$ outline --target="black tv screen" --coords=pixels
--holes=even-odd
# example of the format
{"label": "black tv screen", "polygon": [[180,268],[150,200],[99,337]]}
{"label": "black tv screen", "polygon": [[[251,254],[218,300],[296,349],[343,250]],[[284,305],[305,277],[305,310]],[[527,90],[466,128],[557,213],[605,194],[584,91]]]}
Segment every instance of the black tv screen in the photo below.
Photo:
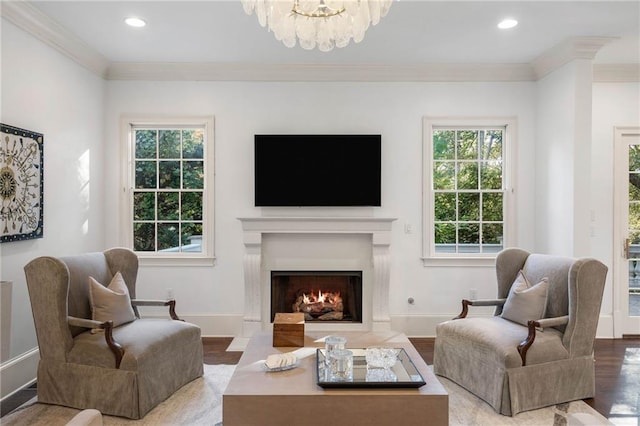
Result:
{"label": "black tv screen", "polygon": [[381,206],[381,135],[255,135],[255,206]]}

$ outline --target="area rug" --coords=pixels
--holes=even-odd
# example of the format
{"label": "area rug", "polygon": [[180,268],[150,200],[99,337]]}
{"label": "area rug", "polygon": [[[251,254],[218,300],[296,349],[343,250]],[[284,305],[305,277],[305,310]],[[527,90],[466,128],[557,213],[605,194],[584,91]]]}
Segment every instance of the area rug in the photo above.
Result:
{"label": "area rug", "polygon": [[[235,365],[205,365],[205,372],[204,376],[188,384],[155,408],[142,419],[137,421],[104,415],[103,420],[105,426],[136,425],[158,426],[163,425],[170,426],[193,425],[222,426],[222,395],[235,368]],[[503,425],[562,426],[567,425],[568,415],[575,413],[587,413],[592,415],[599,421],[606,423],[606,419],[582,401],[577,401],[522,413],[512,417],[503,416],[495,413],[491,407],[451,381],[440,377],[439,379],[449,393],[450,425],[454,426],[487,425]],[[35,398],[0,420],[2,426],[16,426],[20,425],[41,426],[63,425],[80,411],[75,409],[38,403]]]}

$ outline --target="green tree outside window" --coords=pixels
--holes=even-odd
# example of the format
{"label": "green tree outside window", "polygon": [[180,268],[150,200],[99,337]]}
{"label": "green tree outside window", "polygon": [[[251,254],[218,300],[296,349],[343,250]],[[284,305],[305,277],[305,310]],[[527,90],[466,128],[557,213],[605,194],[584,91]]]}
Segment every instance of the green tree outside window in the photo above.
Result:
{"label": "green tree outside window", "polygon": [[204,128],[174,128],[170,129],[134,128],[134,181],[135,189],[132,194],[133,214],[133,250],[143,252],[180,251],[202,252],[202,235],[203,231],[205,166],[204,159]]}
{"label": "green tree outside window", "polygon": [[439,128],[432,131],[432,183],[434,227],[433,232],[436,253],[479,253],[496,252],[502,249],[504,232],[503,155],[504,129],[443,129]]}

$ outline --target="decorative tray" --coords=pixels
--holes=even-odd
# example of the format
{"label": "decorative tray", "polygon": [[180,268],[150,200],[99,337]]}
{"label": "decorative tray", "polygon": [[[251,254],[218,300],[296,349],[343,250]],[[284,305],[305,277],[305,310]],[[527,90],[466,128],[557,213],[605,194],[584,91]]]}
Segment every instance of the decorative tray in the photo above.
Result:
{"label": "decorative tray", "polygon": [[332,380],[328,367],[325,364],[325,349],[317,349],[316,365],[317,369],[317,385],[324,388],[418,388],[426,384],[425,380],[417,369],[404,349],[399,348],[397,361],[391,368],[386,370],[381,368],[368,368],[365,356],[365,349],[353,349],[349,348],[353,353],[353,376],[351,380],[338,381]]}

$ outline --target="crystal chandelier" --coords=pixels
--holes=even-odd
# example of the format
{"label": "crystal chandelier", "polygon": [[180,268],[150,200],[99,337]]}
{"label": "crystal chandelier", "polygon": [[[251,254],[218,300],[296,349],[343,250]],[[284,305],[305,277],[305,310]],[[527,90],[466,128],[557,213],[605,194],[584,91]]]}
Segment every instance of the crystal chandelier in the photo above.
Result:
{"label": "crystal chandelier", "polygon": [[346,47],[352,39],[357,43],[363,40],[364,35],[370,24],[375,25],[386,15],[391,6],[392,0],[241,0],[246,14],[255,13],[261,26],[266,27],[274,33],[276,39],[281,41],[289,48],[294,47],[297,40],[302,48],[309,50],[316,48],[324,52],[331,51],[335,47]]}

